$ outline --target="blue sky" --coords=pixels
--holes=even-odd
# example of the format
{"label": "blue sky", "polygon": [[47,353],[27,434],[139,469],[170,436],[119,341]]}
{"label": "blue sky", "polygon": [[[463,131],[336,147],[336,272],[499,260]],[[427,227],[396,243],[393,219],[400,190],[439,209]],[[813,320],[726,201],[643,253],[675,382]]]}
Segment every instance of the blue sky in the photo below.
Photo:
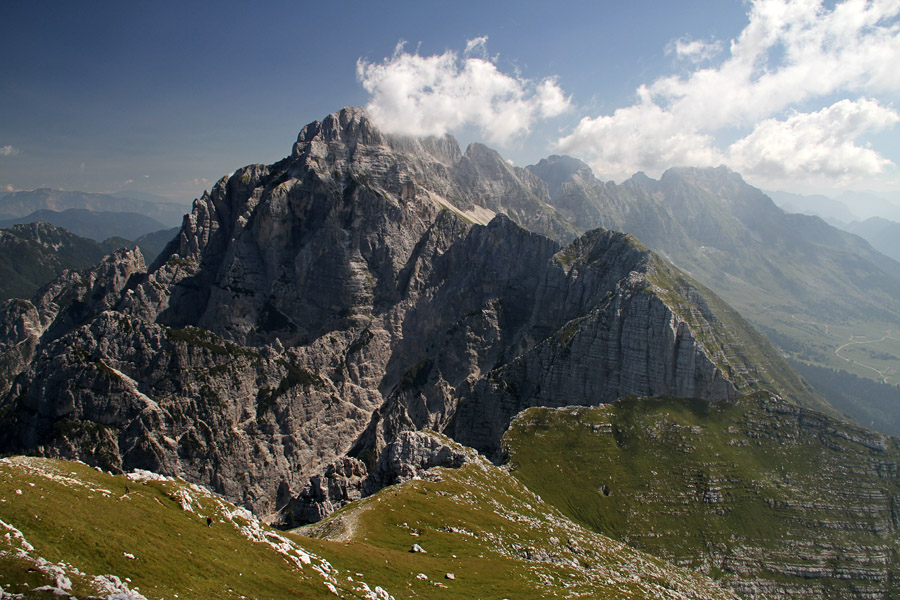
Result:
{"label": "blue sky", "polygon": [[900,68],[900,3],[896,0],[828,2],[793,0],[662,2],[331,2],[218,2],[214,3],[38,2],[0,0],[0,191],[52,187],[104,192],[133,189],[187,201],[197,196],[217,178],[245,164],[274,161],[286,156],[301,126],[346,106],[367,106],[384,129],[404,133],[453,133],[463,142],[483,140],[520,166],[552,153],[568,153],[587,161],[601,178],[619,181],[639,169],[657,177],[668,166],[728,164],[758,186],[806,192],[855,189],[900,190]]}

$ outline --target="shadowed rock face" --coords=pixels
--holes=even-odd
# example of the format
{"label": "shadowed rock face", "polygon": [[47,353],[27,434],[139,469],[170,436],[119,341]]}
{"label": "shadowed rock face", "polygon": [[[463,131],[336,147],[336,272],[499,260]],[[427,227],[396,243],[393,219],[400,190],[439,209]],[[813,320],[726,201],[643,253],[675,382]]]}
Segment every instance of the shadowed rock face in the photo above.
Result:
{"label": "shadowed rock face", "polygon": [[3,308],[18,325],[6,326],[0,345],[10,390],[3,401],[0,449],[79,459],[111,469],[145,468],[202,483],[262,514],[273,514],[317,476],[366,478],[383,449],[403,432],[429,427],[493,455],[512,416],[533,405],[601,404],[633,392],[724,399],[766,386],[800,402],[812,398],[807,389],[777,358],[755,351],[764,341],[716,299],[626,235],[598,229],[566,245],[516,226],[511,217],[563,240],[571,236],[550,209],[530,218],[548,195],[546,186],[530,173],[510,166],[491,150],[475,144],[462,154],[452,137],[419,140],[382,135],[359,109],[346,109],[302,129],[290,157],[272,165],[251,165],[225,178],[195,202],[178,235],[147,271],[138,251],[117,255],[92,272],[67,274],[32,301]]}

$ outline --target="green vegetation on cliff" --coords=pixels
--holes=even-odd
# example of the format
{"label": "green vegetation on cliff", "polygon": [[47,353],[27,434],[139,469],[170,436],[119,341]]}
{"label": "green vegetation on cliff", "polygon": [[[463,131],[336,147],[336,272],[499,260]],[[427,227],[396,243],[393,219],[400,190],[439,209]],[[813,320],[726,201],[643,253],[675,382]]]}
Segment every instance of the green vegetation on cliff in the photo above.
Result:
{"label": "green vegetation on cliff", "polygon": [[786,403],[765,393],[742,397],[736,402],[709,403],[697,400],[629,398],[597,408],[528,409],[514,421],[504,439],[513,475],[576,522],[670,561],[711,575],[749,597],[836,598],[886,598],[898,595],[898,518],[895,507],[900,496],[898,441]]}

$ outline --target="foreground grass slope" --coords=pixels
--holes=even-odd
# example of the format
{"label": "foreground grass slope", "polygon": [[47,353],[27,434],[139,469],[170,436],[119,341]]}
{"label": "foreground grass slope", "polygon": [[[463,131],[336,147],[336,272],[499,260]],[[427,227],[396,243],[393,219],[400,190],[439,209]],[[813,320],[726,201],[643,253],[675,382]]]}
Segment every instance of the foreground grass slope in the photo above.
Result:
{"label": "foreground grass slope", "polygon": [[[735,599],[706,577],[670,565],[572,523],[503,471],[473,456],[471,462],[459,470],[434,470],[427,480],[415,480],[385,489],[375,496],[349,506],[325,522],[301,532],[321,539],[269,530],[248,514],[195,486],[142,473],[115,477],[77,463],[18,457],[0,460],[0,585],[4,592],[31,598],[49,598],[64,595],[126,599],[157,598],[360,598],[378,600],[409,598],[483,599],[528,598]],[[426,553],[409,552],[418,543]]]}
{"label": "foreground grass slope", "polygon": [[513,475],[576,522],[670,561],[706,573],[752,598],[896,598],[900,592],[900,540],[898,441],[762,394],[753,394],[730,404],[663,398],[627,398],[613,404],[592,408],[528,409],[514,421],[504,439]]}
{"label": "foreground grass slope", "polygon": [[375,591],[353,574],[336,571],[327,561],[304,550],[298,542],[260,525],[248,511],[233,506],[195,486],[149,474],[114,477],[78,463],[31,458],[17,457],[0,460],[0,583],[4,592],[32,598],[58,597],[64,593],[78,597],[157,598],[335,598],[335,593],[346,598],[377,598]]}

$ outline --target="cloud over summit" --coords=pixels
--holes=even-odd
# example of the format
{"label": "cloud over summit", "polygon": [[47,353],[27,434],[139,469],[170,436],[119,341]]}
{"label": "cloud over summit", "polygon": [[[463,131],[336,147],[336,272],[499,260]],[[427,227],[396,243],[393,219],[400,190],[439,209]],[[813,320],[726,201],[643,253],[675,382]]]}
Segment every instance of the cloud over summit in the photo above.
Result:
{"label": "cloud over summit", "polygon": [[518,136],[528,133],[537,120],[557,116],[570,109],[570,101],[552,77],[537,81],[501,72],[487,56],[485,36],[468,41],[464,58],[449,50],[440,55],[426,56],[406,52],[400,44],[393,56],[380,63],[373,63],[360,59],[357,63],[357,78],[372,96],[366,107],[371,118],[385,131],[416,136],[439,135],[467,126],[476,126],[488,142],[505,146]]}

